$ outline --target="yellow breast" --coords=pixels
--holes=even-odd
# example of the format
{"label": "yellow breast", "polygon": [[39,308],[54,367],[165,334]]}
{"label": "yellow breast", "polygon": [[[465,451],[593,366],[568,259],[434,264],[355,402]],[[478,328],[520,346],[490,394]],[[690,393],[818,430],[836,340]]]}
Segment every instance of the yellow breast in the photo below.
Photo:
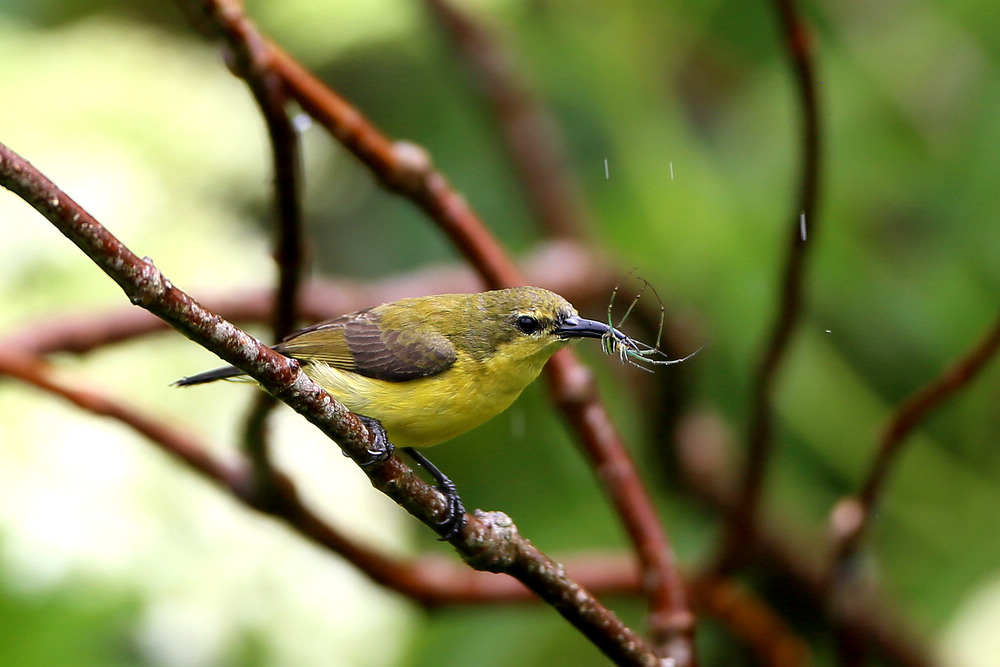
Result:
{"label": "yellow breast", "polygon": [[501,355],[478,361],[461,357],[449,370],[434,376],[402,382],[387,382],[336,369],[324,363],[311,363],[304,366],[305,372],[353,412],[380,420],[393,444],[403,447],[426,447],[444,442],[481,424],[505,410],[538,375],[552,352],[548,350],[534,358],[506,359]]}

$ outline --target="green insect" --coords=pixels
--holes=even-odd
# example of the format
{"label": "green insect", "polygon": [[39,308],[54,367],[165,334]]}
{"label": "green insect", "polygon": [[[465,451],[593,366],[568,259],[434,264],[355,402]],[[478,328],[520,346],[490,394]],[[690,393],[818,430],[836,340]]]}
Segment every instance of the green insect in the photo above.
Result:
{"label": "green insect", "polygon": [[[601,337],[602,350],[609,355],[617,355],[621,361],[650,372],[654,371],[641,364],[660,365],[673,365],[685,361],[700,352],[701,348],[683,358],[671,359],[659,348],[665,319],[665,310],[662,300],[652,285],[644,279],[638,278],[643,284],[616,325],[614,325],[612,313],[615,300],[621,283],[615,285],[609,301],[607,313],[609,331]],[[659,318],[656,342],[651,346],[620,333],[620,327],[629,316],[647,289],[651,291],[659,304]]]}

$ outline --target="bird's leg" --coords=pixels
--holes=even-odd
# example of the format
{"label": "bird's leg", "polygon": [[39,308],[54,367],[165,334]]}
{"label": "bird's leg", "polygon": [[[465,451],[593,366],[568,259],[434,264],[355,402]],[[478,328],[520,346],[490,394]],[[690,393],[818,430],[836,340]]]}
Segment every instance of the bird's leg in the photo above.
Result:
{"label": "bird's leg", "polygon": [[360,463],[363,467],[386,461],[394,453],[394,445],[389,441],[384,428],[378,420],[360,415],[356,415],[372,436],[377,446],[372,449],[368,449],[367,452],[371,457],[369,461]]}
{"label": "bird's leg", "polygon": [[437,490],[445,497],[447,505],[446,515],[438,524],[440,528],[440,541],[448,541],[460,531],[465,522],[466,511],[454,483],[424,456],[411,447],[406,447],[402,449],[414,461],[425,469],[435,481]]}
{"label": "bird's leg", "polygon": [[[464,524],[466,511],[454,483],[424,456],[409,446],[403,449],[413,461],[425,469],[435,482],[437,490],[444,496],[447,504],[446,516],[439,523],[441,536],[440,540],[447,541],[459,532]],[[366,466],[385,461],[392,456],[395,448],[388,438],[384,429],[379,420],[361,415],[356,415],[372,435],[377,447],[366,451],[372,458],[368,461],[360,464]]]}

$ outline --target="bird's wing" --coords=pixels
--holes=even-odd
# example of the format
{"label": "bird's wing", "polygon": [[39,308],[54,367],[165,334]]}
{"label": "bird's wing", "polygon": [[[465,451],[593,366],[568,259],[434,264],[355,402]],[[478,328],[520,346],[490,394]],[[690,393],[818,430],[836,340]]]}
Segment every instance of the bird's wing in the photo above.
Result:
{"label": "bird's wing", "polygon": [[275,348],[279,352],[303,361],[325,363],[337,369],[354,372],[367,377],[394,382],[406,381],[438,374],[454,364],[456,355],[453,345],[445,336],[419,327],[409,327],[404,330],[384,331],[379,327],[381,315],[369,309],[318,324],[291,335]]}

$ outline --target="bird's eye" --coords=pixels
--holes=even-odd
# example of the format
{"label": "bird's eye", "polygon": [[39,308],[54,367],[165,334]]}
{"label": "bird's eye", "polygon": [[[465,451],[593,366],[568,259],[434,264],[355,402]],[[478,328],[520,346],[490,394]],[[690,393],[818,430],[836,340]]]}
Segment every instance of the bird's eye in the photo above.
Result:
{"label": "bird's eye", "polygon": [[532,334],[538,331],[541,326],[539,322],[536,318],[529,315],[521,315],[515,320],[515,324],[519,331],[525,334]]}

